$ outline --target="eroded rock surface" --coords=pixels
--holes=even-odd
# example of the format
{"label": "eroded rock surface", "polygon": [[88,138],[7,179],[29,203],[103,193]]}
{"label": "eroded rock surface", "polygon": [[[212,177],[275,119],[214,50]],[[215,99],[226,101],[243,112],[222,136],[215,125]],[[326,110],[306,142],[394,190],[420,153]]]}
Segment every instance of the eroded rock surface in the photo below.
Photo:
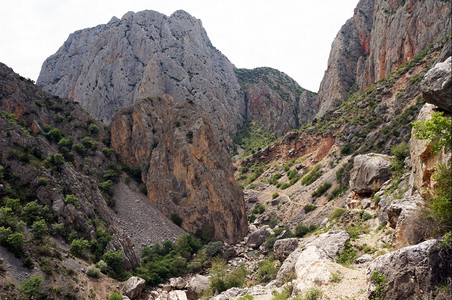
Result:
{"label": "eroded rock surface", "polygon": [[449,112],[452,112],[452,57],[449,57],[446,61],[438,63],[432,68],[428,71],[421,83],[421,88],[423,95],[424,99],[429,103],[433,104]]}
{"label": "eroded rock surface", "polygon": [[354,166],[351,171],[350,180],[350,186],[351,190],[358,194],[363,195],[370,194],[378,190],[385,181],[389,179],[391,175],[390,171],[391,159],[389,156],[378,154],[371,154],[357,155],[354,159]]}
{"label": "eroded rock surface", "polygon": [[247,232],[247,222],[245,214],[243,195],[233,176],[233,169],[230,159],[218,137],[218,132],[206,112],[199,105],[187,103],[174,104],[172,97],[167,95],[163,97],[150,98],[138,102],[132,107],[119,110],[111,122],[112,146],[124,161],[134,167],[139,167],[142,172],[142,178],[146,185],[149,199],[162,212],[168,217],[176,215],[182,218],[182,227],[191,232],[205,228],[210,228],[213,238],[231,243],[239,241]]}

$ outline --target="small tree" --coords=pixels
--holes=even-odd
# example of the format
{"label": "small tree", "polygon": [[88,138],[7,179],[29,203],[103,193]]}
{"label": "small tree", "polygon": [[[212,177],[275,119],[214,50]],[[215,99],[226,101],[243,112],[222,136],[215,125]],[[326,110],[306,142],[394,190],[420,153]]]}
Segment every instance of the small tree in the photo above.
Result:
{"label": "small tree", "polygon": [[38,220],[33,223],[31,227],[31,230],[34,238],[38,240],[42,240],[42,239],[47,232],[48,232],[48,228],[46,224],[45,220]]}
{"label": "small tree", "polygon": [[89,248],[89,242],[86,240],[82,238],[80,239],[74,239],[71,244],[69,250],[70,253],[75,256],[82,257],[85,250]]}
{"label": "small tree", "polygon": [[43,288],[43,278],[40,276],[34,276],[27,280],[24,281],[19,284],[19,289],[25,296],[30,297],[28,298],[34,297],[38,299],[42,298],[43,294],[42,290]]}

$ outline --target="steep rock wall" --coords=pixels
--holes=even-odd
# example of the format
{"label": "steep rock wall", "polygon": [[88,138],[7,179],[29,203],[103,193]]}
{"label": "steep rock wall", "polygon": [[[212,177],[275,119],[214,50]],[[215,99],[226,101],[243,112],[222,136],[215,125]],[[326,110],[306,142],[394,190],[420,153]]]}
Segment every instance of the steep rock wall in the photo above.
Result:
{"label": "steep rock wall", "polygon": [[326,111],[338,105],[346,97],[347,93],[364,89],[384,77],[399,66],[412,59],[431,44],[450,34],[451,26],[451,5],[445,1],[428,0],[424,1],[408,0],[393,0],[389,1],[377,0],[361,0],[355,9],[354,14],[341,29],[333,42],[328,62],[328,66],[320,86],[318,100],[320,107],[318,114],[320,116],[324,115]]}
{"label": "steep rock wall", "polygon": [[183,103],[175,105],[171,96],[150,98],[139,101],[132,107],[119,110],[111,121],[112,145],[122,159],[131,165],[142,169],[142,176],[147,188],[149,200],[155,204],[159,210],[169,217],[175,214],[182,218],[182,228],[192,232],[210,227],[214,239],[223,240],[230,243],[239,241],[246,233],[248,229],[244,206],[243,194],[233,176],[233,168],[228,155],[218,138],[219,134],[205,111],[195,104]]}

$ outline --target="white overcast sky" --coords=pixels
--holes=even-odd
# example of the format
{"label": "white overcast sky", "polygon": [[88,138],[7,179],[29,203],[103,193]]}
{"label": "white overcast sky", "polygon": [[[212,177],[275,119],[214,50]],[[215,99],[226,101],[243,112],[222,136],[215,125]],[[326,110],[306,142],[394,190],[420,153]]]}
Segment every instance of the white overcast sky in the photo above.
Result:
{"label": "white overcast sky", "polygon": [[227,56],[237,68],[250,68],[266,66],[278,69],[295,79],[302,87],[317,92],[326,67],[331,44],[335,36],[347,19],[351,18],[358,0],[188,0],[29,0],[0,0],[0,60],[23,76],[36,80],[43,62],[49,56],[55,53],[71,33],[77,30],[106,23],[114,16],[120,18],[128,11],[154,10],[169,15],[180,8],[201,20],[214,46]]}

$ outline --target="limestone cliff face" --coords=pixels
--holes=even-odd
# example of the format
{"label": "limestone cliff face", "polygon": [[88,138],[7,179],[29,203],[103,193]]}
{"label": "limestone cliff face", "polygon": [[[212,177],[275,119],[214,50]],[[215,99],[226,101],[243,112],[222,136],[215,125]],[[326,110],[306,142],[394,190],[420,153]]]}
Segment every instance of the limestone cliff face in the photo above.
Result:
{"label": "limestone cliff face", "polygon": [[361,0],[356,7],[353,17],[346,22],[337,35],[333,43],[328,62],[328,67],[320,86],[318,100],[320,105],[319,116],[324,115],[326,111],[334,107],[343,100],[347,93],[360,89],[364,89],[385,76],[402,64],[409,61],[430,45],[451,33],[451,6],[447,1],[428,0],[424,1],[408,0]]}
{"label": "limestone cliff face", "polygon": [[37,83],[52,94],[78,101],[93,117],[109,123],[116,109],[129,106],[147,96],[157,96],[166,93],[172,95],[177,104],[189,100],[199,104],[210,113],[216,125],[227,134],[234,136],[238,125],[242,124],[245,114],[245,101],[234,73],[233,66],[226,57],[212,45],[200,21],[183,11],[177,11],[169,17],[154,11],[142,11],[137,13],[129,12],[120,19],[114,18],[108,23],[72,33],[60,49],[44,62]]}
{"label": "limestone cliff face", "polygon": [[174,104],[172,96],[166,95],[138,101],[133,107],[120,110],[113,118],[111,123],[112,145],[123,160],[134,166],[142,168],[142,177],[146,185],[149,199],[167,216],[176,214],[183,218],[182,227],[191,232],[208,227],[212,229],[213,238],[231,243],[238,241],[247,233],[247,222],[245,214],[243,195],[233,176],[233,168],[228,155],[219,140],[216,127],[212,125],[207,113],[197,105],[188,103]]}
{"label": "limestone cliff face", "polygon": [[247,69],[236,69],[235,71],[239,82],[246,95],[247,105],[247,120],[255,120],[268,131],[281,135],[292,129],[296,128],[307,123],[314,117],[317,110],[316,101],[316,95],[302,88],[291,78],[285,74],[272,68],[264,67],[265,68]]}

